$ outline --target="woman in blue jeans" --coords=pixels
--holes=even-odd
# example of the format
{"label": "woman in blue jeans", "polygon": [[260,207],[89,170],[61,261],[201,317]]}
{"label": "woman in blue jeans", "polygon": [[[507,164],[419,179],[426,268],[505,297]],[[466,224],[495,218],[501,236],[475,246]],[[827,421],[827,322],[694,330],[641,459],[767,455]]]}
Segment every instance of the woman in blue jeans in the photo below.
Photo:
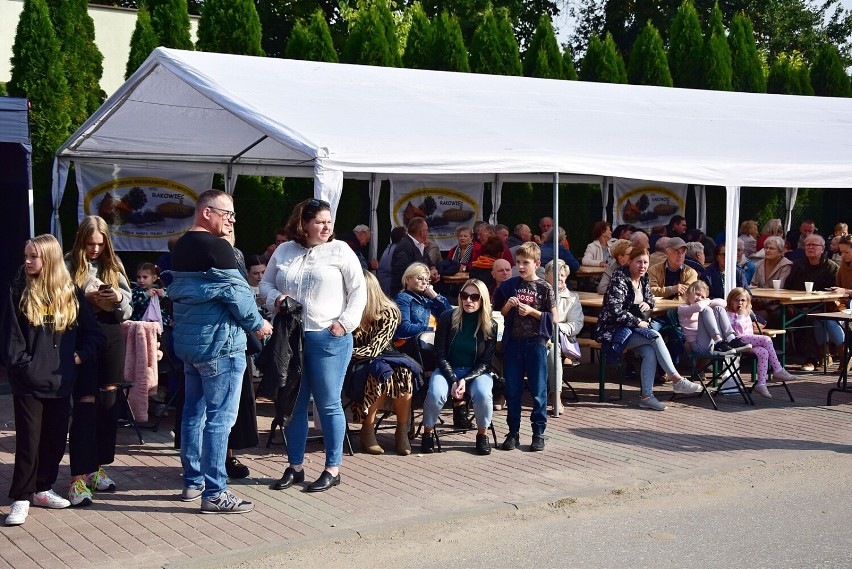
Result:
{"label": "woman in blue jeans", "polygon": [[493,408],[491,365],[496,346],[497,326],[491,315],[491,303],[486,285],[478,279],[470,279],[463,286],[458,298],[458,307],[441,315],[435,335],[435,351],[438,367],[431,376],[427,397],[424,403],[423,422],[424,431],[421,444],[421,452],[434,453],[434,442],[433,429],[439,414],[450,395],[454,401],[462,401],[465,391],[469,391],[477,428],[476,449],[479,455],[489,455],[491,450],[486,430],[491,424]]}
{"label": "woman in blue jeans", "polygon": [[352,332],[359,326],[366,303],[365,281],[357,256],[345,242],[334,240],[330,204],[322,200],[310,199],[302,202],[295,207],[285,227],[293,240],[282,244],[275,250],[259,287],[267,305],[274,305],[276,311],[288,295],[303,305],[303,323],[305,332],[301,386],[291,420],[286,429],[289,465],[273,488],[284,489],[305,480],[303,466],[308,427],[307,413],[311,395],[321,422],[326,452],[325,468],[320,477],[306,488],[310,492],[321,492],[340,484],[339,468],[342,462],[342,449],[346,426],[341,400],[343,379],[352,354],[353,344]]}

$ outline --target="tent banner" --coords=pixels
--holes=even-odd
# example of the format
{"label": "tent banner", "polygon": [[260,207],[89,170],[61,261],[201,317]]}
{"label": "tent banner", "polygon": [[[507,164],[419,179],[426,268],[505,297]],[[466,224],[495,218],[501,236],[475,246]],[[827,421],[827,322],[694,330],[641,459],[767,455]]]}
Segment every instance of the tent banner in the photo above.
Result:
{"label": "tent banner", "polygon": [[457,244],[455,232],[458,226],[470,226],[482,216],[482,202],[484,195],[484,182],[452,181],[428,181],[391,178],[391,227],[406,226],[410,220],[416,217],[424,217],[429,227],[430,238],[436,242],[441,250],[448,250]]}
{"label": "tent banner", "polygon": [[100,215],[110,227],[114,248],[121,251],[167,251],[168,238],[186,232],[193,225],[195,205],[198,195],[211,187],[213,173],[182,172],[123,167],[118,165],[86,164],[76,164],[79,192],[78,216],[80,220],[87,215]]}
{"label": "tent banner", "polygon": [[614,178],[614,203],[613,226],[624,224],[629,224],[645,229],[660,225],[667,225],[674,215],[684,216],[688,185],[620,178]]}

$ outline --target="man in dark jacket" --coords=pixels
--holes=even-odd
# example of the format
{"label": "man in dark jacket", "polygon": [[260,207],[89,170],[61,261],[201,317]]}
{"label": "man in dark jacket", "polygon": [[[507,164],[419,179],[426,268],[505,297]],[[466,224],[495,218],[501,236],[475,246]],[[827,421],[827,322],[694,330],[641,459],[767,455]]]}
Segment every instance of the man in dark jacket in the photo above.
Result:
{"label": "man in dark jacket", "polygon": [[426,248],[429,238],[429,230],[427,222],[421,217],[415,217],[407,224],[408,235],[402,239],[395,248],[391,264],[392,273],[391,286],[391,298],[402,290],[402,277],[408,266],[415,262],[421,262],[430,267],[434,279],[436,273],[434,265],[426,252]]}

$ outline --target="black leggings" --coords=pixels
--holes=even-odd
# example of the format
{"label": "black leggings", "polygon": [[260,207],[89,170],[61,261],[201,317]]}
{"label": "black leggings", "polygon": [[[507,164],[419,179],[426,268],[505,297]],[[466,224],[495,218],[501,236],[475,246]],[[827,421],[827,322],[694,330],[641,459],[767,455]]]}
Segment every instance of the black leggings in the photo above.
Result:
{"label": "black leggings", "polygon": [[60,462],[64,454],[70,409],[70,397],[47,399],[41,399],[31,396],[13,396],[15,427],[15,462],[9,496],[13,501],[29,499],[32,493],[49,490],[56,481]]}
{"label": "black leggings", "polygon": [[[123,401],[120,390],[104,391],[103,386],[122,383],[124,379],[125,342],[120,323],[101,323],[101,329],[107,339],[106,347],[101,351],[96,362],[85,364],[80,371],[86,378],[79,382],[79,389],[75,385],[74,402],[69,441],[71,476],[77,476],[94,472],[101,465],[110,464],[114,461],[119,410]],[[96,403],[84,403],[79,400],[88,396],[96,396]],[[95,377],[97,381],[91,381],[91,377]]]}

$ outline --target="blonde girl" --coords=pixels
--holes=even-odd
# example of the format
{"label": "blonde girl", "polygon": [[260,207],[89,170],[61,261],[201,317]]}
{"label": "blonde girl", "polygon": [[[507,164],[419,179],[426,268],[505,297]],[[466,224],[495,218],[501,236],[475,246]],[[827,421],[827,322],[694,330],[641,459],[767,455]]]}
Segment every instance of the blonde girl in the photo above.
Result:
{"label": "blonde girl", "polygon": [[771,339],[762,335],[755,334],[751,317],[752,312],[750,295],[744,288],[736,287],[727,295],[727,313],[732,327],[741,340],[751,345],[751,351],[758,360],[758,379],[754,391],[766,398],[772,398],[766,385],[769,363],[772,367],[776,378],[787,381],[797,378],[783,368],[778,358]]}
{"label": "blonde girl", "polygon": [[66,256],[66,263],[75,284],[84,291],[107,342],[94,365],[84,367],[73,394],[75,401],[69,439],[72,482],[68,492],[72,505],[89,505],[92,499],[91,491],[114,491],[117,484],[107,476],[103,466],[114,461],[117,430],[118,386],[124,379],[125,344],[121,323],[130,318],[132,312],[130,283],[123,266],[115,252],[106,222],[99,216],[87,216],[80,222],[72,250]]}
{"label": "blonde girl", "polygon": [[15,426],[15,462],[9,496],[13,502],[5,525],[22,525],[28,516],[31,497],[33,505],[55,509],[69,507],[71,503],[54,492],[52,487],[57,477],[59,464],[64,454],[70,411],[70,400],[80,363],[94,359],[104,339],[82,292],[75,287],[65,267],[59,242],[52,235],[40,235],[26,242],[24,249],[24,266],[8,292],[0,326],[3,349],[3,362],[8,372],[13,398]]}
{"label": "blonde girl", "polygon": [[[382,357],[393,349],[393,337],[401,318],[399,309],[383,292],[377,279],[372,273],[365,271],[364,276],[366,284],[367,302],[359,327],[353,332],[353,349],[351,369],[361,371],[352,373],[364,381],[355,382],[363,387],[363,402],[353,402],[353,419],[362,424],[360,435],[362,450],[369,454],[383,454],[383,450],[376,440],[374,423],[378,409],[382,407],[387,399],[391,400],[397,422],[395,437],[396,449],[400,455],[407,455],[411,453],[408,431],[416,366],[409,365],[414,361],[407,358],[394,356],[391,361]],[[384,378],[371,370],[377,361],[392,368],[391,373]]]}

